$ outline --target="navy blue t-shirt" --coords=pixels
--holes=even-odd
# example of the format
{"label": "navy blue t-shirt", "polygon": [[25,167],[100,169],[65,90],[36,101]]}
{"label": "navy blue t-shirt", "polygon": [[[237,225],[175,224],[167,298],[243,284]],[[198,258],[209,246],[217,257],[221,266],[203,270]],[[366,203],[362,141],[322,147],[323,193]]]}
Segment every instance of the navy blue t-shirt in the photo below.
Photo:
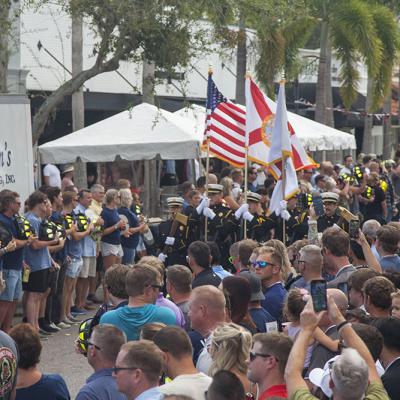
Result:
{"label": "navy blue t-shirt", "polygon": [[282,282],[277,282],[264,290],[265,299],[261,301],[261,306],[268,312],[277,320],[279,324],[282,322],[282,311],[285,299],[287,295],[287,292],[283,286]]}
{"label": "navy blue t-shirt", "polygon": [[266,332],[266,323],[269,322],[273,322],[277,320],[267,311],[263,308],[262,307],[260,308],[255,308],[249,309],[249,313],[253,321],[257,327],[257,331],[262,333]]}
{"label": "navy blue t-shirt", "polygon": [[34,399],[47,400],[70,400],[70,395],[66,384],[64,380],[60,375],[56,374],[49,374],[47,375],[43,374],[40,380],[36,383],[26,388],[17,389],[16,394],[16,400],[30,400]]}
{"label": "navy blue t-shirt", "polygon": [[192,344],[193,352],[193,362],[195,366],[196,364],[199,356],[204,347],[204,341],[205,339],[199,332],[195,331],[189,331],[188,334]]}
{"label": "navy blue t-shirt", "polygon": [[[101,218],[105,221],[103,227],[105,229],[117,224],[120,219],[119,214],[117,209],[111,209],[104,206],[101,214]],[[104,242],[115,245],[121,244],[121,231],[117,230],[107,235],[102,236],[101,241]]]}
{"label": "navy blue t-shirt", "polygon": [[[121,215],[127,216],[126,217],[128,221],[129,228],[134,228],[139,226],[139,221],[137,217],[131,210],[126,207],[120,207],[117,212]],[[139,242],[139,238],[140,234],[136,233],[128,237],[121,236],[121,242],[122,246],[133,249],[137,249],[136,248]]]}
{"label": "navy blue t-shirt", "polygon": [[[22,270],[24,249],[22,246],[21,248],[17,249],[13,252],[7,253],[2,257],[2,268],[5,269]],[[17,229],[15,223],[15,217],[8,217],[0,212],[0,221],[2,222],[12,235],[15,239],[17,236]]]}

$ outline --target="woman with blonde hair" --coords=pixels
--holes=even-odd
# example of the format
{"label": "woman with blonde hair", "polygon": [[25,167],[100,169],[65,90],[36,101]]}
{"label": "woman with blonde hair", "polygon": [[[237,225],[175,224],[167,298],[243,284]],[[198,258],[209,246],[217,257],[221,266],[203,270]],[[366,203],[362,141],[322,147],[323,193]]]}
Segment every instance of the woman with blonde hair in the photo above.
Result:
{"label": "woman with blonde hair", "polygon": [[226,203],[228,207],[235,211],[241,206],[235,201],[233,191],[232,193],[233,185],[233,181],[232,179],[228,177],[223,177],[225,178],[221,179],[220,183],[223,187],[223,198]]}
{"label": "woman with blonde hair", "polygon": [[227,370],[235,374],[243,384],[246,392],[256,395],[257,389],[253,388],[251,383],[247,377],[247,373],[248,367],[247,362],[252,344],[252,337],[249,331],[234,323],[225,323],[216,327],[212,333],[209,351],[212,361],[208,374],[212,377],[220,370]]}

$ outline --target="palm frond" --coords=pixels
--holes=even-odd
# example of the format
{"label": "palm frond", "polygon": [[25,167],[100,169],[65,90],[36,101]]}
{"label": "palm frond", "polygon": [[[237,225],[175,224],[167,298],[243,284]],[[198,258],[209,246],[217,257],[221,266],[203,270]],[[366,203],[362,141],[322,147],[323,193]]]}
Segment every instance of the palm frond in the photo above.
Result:
{"label": "palm frond", "polygon": [[[369,71],[375,74],[382,60],[382,45],[377,35],[374,20],[370,8],[366,6],[365,2],[358,0],[340,0],[335,8],[332,9],[331,20],[331,26],[335,28],[335,32],[340,32],[340,37],[347,39],[347,44],[353,46],[355,50],[358,50],[364,59]],[[338,39],[334,41],[338,44]]]}
{"label": "palm frond", "polygon": [[391,87],[391,82],[394,64],[397,60],[397,52],[400,47],[400,32],[394,14],[386,7],[377,5],[371,9],[374,20],[378,37],[381,41],[383,50],[381,63],[376,73],[373,77],[374,84],[372,89],[373,93],[372,108],[370,111],[374,111],[380,108]]}

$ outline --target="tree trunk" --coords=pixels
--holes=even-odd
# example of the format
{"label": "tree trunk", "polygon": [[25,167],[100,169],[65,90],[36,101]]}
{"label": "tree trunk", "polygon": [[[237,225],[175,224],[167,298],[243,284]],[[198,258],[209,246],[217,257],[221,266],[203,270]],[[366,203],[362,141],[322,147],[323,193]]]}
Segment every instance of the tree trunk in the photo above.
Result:
{"label": "tree trunk", "polygon": [[9,51],[9,38],[11,23],[9,16],[10,8],[11,4],[9,0],[0,0],[0,93],[8,93],[7,76],[8,71]]}
{"label": "tree trunk", "polygon": [[391,89],[390,89],[385,100],[384,107],[384,113],[388,113],[388,117],[385,117],[383,121],[383,159],[387,159],[391,158],[394,148],[393,143],[392,126],[391,107],[392,97],[392,93]]}
{"label": "tree trunk", "polygon": [[327,84],[328,82],[327,75],[331,76],[328,71],[327,58],[327,50],[329,45],[328,36],[329,32],[329,28],[328,21],[323,20],[321,28],[320,51],[318,71],[318,75],[316,89],[316,100],[315,117],[315,121],[324,124],[327,122],[327,118],[326,111],[327,105],[326,103],[327,97],[326,93],[328,89]]}
{"label": "tree trunk", "polygon": [[242,12],[239,19],[239,27],[237,44],[236,77],[236,102],[240,104],[245,105],[245,77],[247,66],[247,39],[246,32],[245,17]]}
{"label": "tree trunk", "polygon": [[327,126],[334,127],[334,117],[333,106],[332,83],[332,77],[331,70],[332,72],[331,63],[332,52],[331,41],[329,35],[329,26],[328,28],[327,44],[326,53],[326,76],[325,74],[326,81],[325,102],[326,100],[325,119],[326,119],[325,123]]}
{"label": "tree trunk", "polygon": [[366,103],[365,108],[366,114],[364,118],[364,129],[362,145],[362,153],[368,154],[373,152],[373,139],[372,135],[373,123],[373,116],[368,112],[371,112],[372,103],[372,99],[373,93],[372,94],[373,82],[373,78],[368,74],[367,90]]}
{"label": "tree trunk", "polygon": [[[146,210],[149,216],[156,216],[159,212],[159,188],[157,185],[157,161],[154,159],[145,161],[145,204]],[[143,61],[142,84],[142,92],[143,94],[142,101],[154,105],[155,103],[155,64],[146,60]]]}
{"label": "tree trunk", "polygon": [[[74,77],[83,71],[83,27],[82,18],[74,16],[72,18],[72,33],[71,37],[72,59],[72,76]],[[72,126],[74,131],[84,128],[84,99],[82,86],[72,94]],[[74,173],[74,180],[75,186],[79,189],[87,188],[87,178],[86,163],[79,160],[74,163],[75,172]]]}

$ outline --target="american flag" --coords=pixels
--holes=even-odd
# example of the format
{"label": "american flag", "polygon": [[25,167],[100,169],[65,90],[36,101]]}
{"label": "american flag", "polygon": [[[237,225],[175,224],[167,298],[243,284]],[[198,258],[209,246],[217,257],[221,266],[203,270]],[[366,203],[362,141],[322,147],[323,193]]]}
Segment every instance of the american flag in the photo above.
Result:
{"label": "american flag", "polygon": [[208,80],[207,101],[206,105],[207,111],[206,118],[205,141],[209,138],[210,142],[210,153],[219,158],[237,167],[243,167],[245,164],[245,124],[246,112],[244,108],[233,103],[223,96],[215,84],[212,78],[212,74],[209,74]]}

